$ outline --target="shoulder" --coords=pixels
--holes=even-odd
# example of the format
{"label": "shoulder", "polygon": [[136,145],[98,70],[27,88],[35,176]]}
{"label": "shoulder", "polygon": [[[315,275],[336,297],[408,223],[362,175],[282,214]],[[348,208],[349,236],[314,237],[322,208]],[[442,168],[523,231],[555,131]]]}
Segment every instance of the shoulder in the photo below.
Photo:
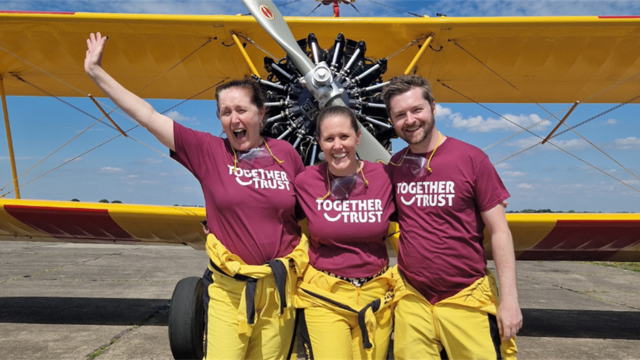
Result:
{"label": "shoulder", "polygon": [[373,163],[365,160],[363,160],[363,170],[365,178],[371,183],[378,184],[384,188],[391,185],[391,176],[389,172],[388,166],[382,163],[374,162]]}
{"label": "shoulder", "polygon": [[396,153],[391,157],[390,162],[397,163],[398,163],[403,156],[406,152],[408,148],[407,146]]}
{"label": "shoulder", "polygon": [[473,145],[463,141],[450,137],[448,137],[445,143],[449,143],[447,145],[448,152],[455,153],[455,156],[460,159],[468,159],[472,164],[477,165],[483,162],[489,158],[484,151],[477,147]]}
{"label": "shoulder", "polygon": [[218,146],[224,147],[228,141],[219,137],[213,135],[207,132],[192,129],[185,126],[175,121],[174,122],[174,138],[183,142],[192,143],[204,144],[208,144],[212,146]]}
{"label": "shoulder", "polygon": [[286,141],[272,138],[268,137],[263,137],[266,143],[274,154],[286,155],[289,156],[295,156],[299,157],[299,156],[291,144]]}
{"label": "shoulder", "polygon": [[463,141],[457,139],[449,136],[445,142],[449,142],[448,147],[455,150],[455,151],[468,153],[467,154],[472,157],[480,156],[482,157],[486,157],[486,154],[479,148],[473,145]]}
{"label": "shoulder", "polygon": [[267,137],[263,137],[267,145],[272,153],[277,157],[282,160],[289,160],[290,163],[295,164],[296,174],[303,166],[300,156],[290,143],[286,141]]}
{"label": "shoulder", "polygon": [[304,185],[307,184],[312,183],[315,181],[324,179],[324,171],[326,171],[326,163],[321,163],[316,165],[308,166],[301,172],[297,175],[295,180],[296,184]]}
{"label": "shoulder", "polygon": [[361,160],[362,162],[362,168],[365,173],[365,176],[369,173],[376,175],[385,175],[387,174],[386,169],[387,165],[377,162],[372,162],[365,160]]}

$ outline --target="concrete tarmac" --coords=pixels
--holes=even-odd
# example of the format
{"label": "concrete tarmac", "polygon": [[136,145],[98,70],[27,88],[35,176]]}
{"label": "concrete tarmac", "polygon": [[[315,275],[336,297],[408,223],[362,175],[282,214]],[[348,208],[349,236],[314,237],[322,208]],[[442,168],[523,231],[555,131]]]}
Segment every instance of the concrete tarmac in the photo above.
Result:
{"label": "concrete tarmac", "polygon": [[[169,303],[175,284],[184,277],[201,275],[207,263],[206,253],[185,247],[155,246],[91,245],[1,241],[0,246],[0,359],[172,359],[167,333]],[[518,335],[519,359],[640,359],[640,273],[589,264],[570,262],[517,262],[520,305],[524,315],[524,326]]]}

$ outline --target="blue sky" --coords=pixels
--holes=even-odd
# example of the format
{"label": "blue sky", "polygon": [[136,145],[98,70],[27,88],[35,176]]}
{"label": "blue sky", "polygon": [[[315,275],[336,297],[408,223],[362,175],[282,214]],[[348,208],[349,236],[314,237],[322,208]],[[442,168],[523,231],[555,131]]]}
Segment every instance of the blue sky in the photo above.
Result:
{"label": "blue sky", "polygon": [[[36,199],[97,201],[103,198],[129,203],[203,205],[204,201],[198,182],[180,165],[167,157],[164,148],[141,127],[130,134],[158,151],[153,150],[129,139],[118,138],[29,184],[25,183],[113,137],[115,131],[98,124],[20,179],[22,197]],[[509,209],[544,208],[567,211],[640,212],[640,193],[624,185],[584,163],[549,146],[539,146],[496,166],[511,195]],[[93,120],[52,98],[9,97],[8,104],[19,175],[93,123]],[[640,1],[396,1],[374,0],[394,8],[432,16],[438,13],[455,16],[620,15],[640,15]],[[0,10],[152,13],[234,14],[247,12],[240,1],[110,0],[73,1],[57,0],[38,1],[22,0],[18,1],[0,1]],[[638,105],[627,105],[577,129],[581,134],[606,152],[634,174],[640,174],[640,126]],[[442,133],[484,148],[517,132],[517,128],[475,104],[438,104],[437,126]],[[640,180],[571,132],[556,138],[556,143],[591,164],[639,190]],[[189,101],[173,110],[169,115],[187,126],[219,135],[221,129],[213,101]],[[487,104],[491,109],[525,126],[546,118],[546,113],[534,104]],[[534,143],[532,135],[523,133],[485,150],[494,163]],[[12,189],[10,165],[4,132],[0,130],[0,189],[0,195]],[[412,16],[406,13],[365,0],[356,0],[355,6],[364,16]],[[616,105],[583,104],[569,117],[568,124],[576,124]],[[302,0],[280,7],[284,15],[305,16],[316,7],[317,1]],[[67,98],[65,100],[93,114],[96,108],[86,99]],[[544,137],[553,127],[555,120],[544,122],[533,130]],[[162,111],[176,104],[176,100],[150,101],[157,110]],[[341,16],[361,16],[352,7],[342,5]],[[331,7],[322,7],[314,11],[313,16],[331,16]],[[544,104],[553,113],[566,108],[571,104]],[[125,118],[114,117],[124,129],[135,125]],[[405,145],[399,140],[394,143],[394,150],[399,151]],[[284,4],[290,0],[279,0],[275,4]]]}

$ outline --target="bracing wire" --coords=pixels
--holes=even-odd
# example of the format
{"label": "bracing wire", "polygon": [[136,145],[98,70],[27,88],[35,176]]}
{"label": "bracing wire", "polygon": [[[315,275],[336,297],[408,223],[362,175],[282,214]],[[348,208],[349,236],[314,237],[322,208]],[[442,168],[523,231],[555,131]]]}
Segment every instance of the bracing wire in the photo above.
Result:
{"label": "bracing wire", "polygon": [[321,2],[320,4],[319,4],[312,10],[306,15],[308,17],[323,4]]}
{"label": "bracing wire", "polygon": [[[454,40],[448,40],[454,43],[458,47],[482,65],[487,69],[505,82],[510,86],[539,107],[558,121],[561,121],[556,116],[540,104],[536,102],[529,96],[514,85],[470,52],[467,50]],[[575,127],[572,127],[565,123],[562,124],[590,145],[615,163],[640,181],[640,177],[639,177],[628,169],[602,149],[582,135],[575,130]],[[635,73],[632,77],[636,77]],[[626,78],[625,81],[629,81]],[[599,92],[599,94],[603,92]]]}
{"label": "bracing wire", "polygon": [[412,12],[397,8],[381,3],[371,0],[367,0],[367,1],[389,8],[402,12],[404,12],[417,17],[423,17],[423,16]]}
{"label": "bracing wire", "polygon": [[[75,157],[70,159],[50,170],[36,177],[25,183],[20,185],[19,188],[22,188],[28,184],[33,182],[38,179],[60,168],[89,153],[114,140],[123,135],[119,133],[119,134],[112,138],[98,145]],[[228,80],[228,77],[219,82],[199,92],[184,100],[165,110],[160,113],[164,114],[171,110],[196,97],[218,86],[227,80]],[[11,193],[15,191],[15,188],[1,195],[0,194],[0,199]],[[136,125],[123,132],[127,133],[139,127],[141,125]],[[165,153],[161,153],[163,156],[168,157]]]}
{"label": "bracing wire", "polygon": [[[15,78],[60,101],[78,111],[96,120],[92,125],[85,129],[68,141],[21,174],[18,179],[29,172],[66,146],[85,133],[95,125],[101,123],[115,129],[112,125],[104,122],[104,118],[96,118],[83,110],[71,104],[35,85],[25,80],[16,74],[12,74]],[[77,92],[85,95],[84,92],[50,73],[25,59],[5,48],[0,45],[0,49],[6,52],[16,58]],[[138,91],[140,93],[172,70],[197,52],[213,40],[210,38],[201,45],[176,63]],[[168,157],[166,154],[135,138],[131,137],[131,139],[152,150],[160,154],[161,156]],[[109,113],[117,112],[118,107],[112,109]],[[4,190],[10,183],[1,188],[0,191]],[[128,115],[123,116],[133,121]],[[138,125],[129,130],[132,130],[140,125]],[[101,104],[106,107],[111,107]],[[182,102],[177,105],[184,103]]]}
{"label": "bracing wire", "polygon": [[[547,143],[580,161],[598,171],[637,192],[640,193],[640,190],[635,188],[605,171],[557,145],[549,141]],[[544,138],[533,132],[525,128],[519,124],[507,118],[482,104],[475,101],[467,96],[456,90],[452,88],[446,84],[441,82],[442,85],[458,94],[482,107],[486,110],[496,115],[531,134],[541,140],[540,144]],[[504,159],[494,163],[496,165],[506,160]],[[522,151],[518,153],[525,152]],[[637,97],[640,98],[640,95]],[[532,148],[533,146],[529,147]]]}

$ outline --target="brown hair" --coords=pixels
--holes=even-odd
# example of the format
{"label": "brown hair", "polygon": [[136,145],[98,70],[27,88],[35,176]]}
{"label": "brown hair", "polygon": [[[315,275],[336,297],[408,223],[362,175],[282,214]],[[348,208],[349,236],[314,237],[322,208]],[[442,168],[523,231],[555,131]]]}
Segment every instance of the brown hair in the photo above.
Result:
{"label": "brown hair", "polygon": [[[219,102],[220,94],[224,91],[233,88],[239,88],[243,89],[248,92],[251,102],[251,103],[257,107],[259,111],[263,110],[265,101],[261,90],[257,82],[249,77],[244,79],[237,79],[221,85],[216,88],[215,95],[216,102]],[[219,106],[218,111],[219,113]]]}
{"label": "brown hair", "polygon": [[321,123],[326,119],[330,117],[337,116],[341,116],[345,117],[350,120],[350,124],[356,134],[358,133],[359,129],[357,119],[354,112],[350,108],[343,106],[332,106],[323,108],[317,116],[316,125],[316,136],[320,138],[320,133]]}
{"label": "brown hair", "polygon": [[413,88],[417,88],[421,90],[422,96],[426,100],[432,105],[435,100],[433,96],[431,86],[429,80],[426,79],[417,75],[403,75],[392,78],[389,83],[383,88],[382,97],[389,113],[391,113],[390,102],[393,97],[399,95],[403,94],[409,91]]}

